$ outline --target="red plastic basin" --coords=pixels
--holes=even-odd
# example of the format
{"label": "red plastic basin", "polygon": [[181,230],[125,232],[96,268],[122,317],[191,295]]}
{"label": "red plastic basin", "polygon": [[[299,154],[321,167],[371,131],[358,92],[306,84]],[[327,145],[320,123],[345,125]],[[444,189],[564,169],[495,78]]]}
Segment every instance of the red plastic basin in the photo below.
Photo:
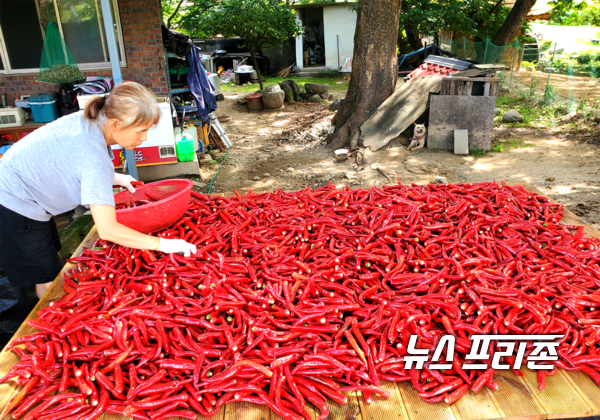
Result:
{"label": "red plastic basin", "polygon": [[131,194],[128,190],[115,195],[115,204],[126,203],[131,200],[154,200],[155,202],[141,206],[116,211],[116,217],[118,222],[137,231],[144,233],[151,233],[169,227],[180,219],[188,208],[191,200],[191,191],[193,184],[189,179],[173,179],[147,184],[136,188],[136,192]]}

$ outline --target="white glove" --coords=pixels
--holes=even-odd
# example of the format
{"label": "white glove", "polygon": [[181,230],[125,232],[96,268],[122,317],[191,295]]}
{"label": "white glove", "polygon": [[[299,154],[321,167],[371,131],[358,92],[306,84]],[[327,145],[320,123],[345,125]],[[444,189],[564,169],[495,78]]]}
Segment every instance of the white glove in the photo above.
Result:
{"label": "white glove", "polygon": [[196,254],[197,250],[196,246],[185,241],[180,239],[171,239],[159,238],[159,246],[156,250],[167,254],[174,253],[182,253],[186,257],[190,257],[191,253]]}
{"label": "white glove", "polygon": [[128,175],[116,173],[114,175],[113,186],[118,186],[126,188],[130,193],[135,193],[136,189],[132,186],[131,182],[136,180],[136,179],[129,175]]}

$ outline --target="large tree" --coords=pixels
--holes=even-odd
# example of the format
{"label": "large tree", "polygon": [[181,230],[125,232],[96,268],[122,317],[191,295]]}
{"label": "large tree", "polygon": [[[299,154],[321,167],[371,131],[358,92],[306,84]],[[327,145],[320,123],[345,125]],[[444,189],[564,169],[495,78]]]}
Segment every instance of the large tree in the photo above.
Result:
{"label": "large tree", "polygon": [[507,45],[515,39],[527,15],[536,3],[536,0],[516,0],[515,4],[502,25],[491,40],[492,44],[499,46],[503,46]]}
{"label": "large tree", "polygon": [[360,127],[370,113],[382,103],[394,92],[398,74],[396,48],[400,11],[402,0],[361,0],[358,4],[351,78],[346,98],[333,120],[336,127],[336,132],[331,145],[336,148],[348,145],[352,148],[357,147],[360,134]]}
{"label": "large tree", "polygon": [[263,89],[263,84],[256,60],[256,54],[259,50],[279,45],[299,33],[302,29],[289,7],[277,0],[222,0],[219,5],[210,11],[207,15],[207,19],[210,23],[210,30],[213,35],[221,35],[225,37],[241,37],[244,41],[243,46],[248,49],[251,55],[254,67],[258,74],[261,89]]}

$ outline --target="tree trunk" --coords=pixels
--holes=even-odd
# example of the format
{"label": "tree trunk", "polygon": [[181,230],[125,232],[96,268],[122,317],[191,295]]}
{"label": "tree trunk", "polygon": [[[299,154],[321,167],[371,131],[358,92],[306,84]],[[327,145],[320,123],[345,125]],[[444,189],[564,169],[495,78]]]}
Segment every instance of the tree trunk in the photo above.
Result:
{"label": "tree trunk", "polygon": [[256,53],[252,51],[251,52],[251,56],[253,61],[253,65],[255,70],[257,73],[259,81],[260,89],[263,90],[263,84],[260,71],[259,70],[256,59],[255,55]]}
{"label": "tree trunk", "polygon": [[[423,47],[418,31],[418,25],[414,23],[409,23],[405,25],[404,29],[406,32],[406,38],[408,42],[414,51],[421,49]],[[404,14],[410,11],[411,6],[408,1],[403,1],[401,5],[401,9]]]}
{"label": "tree trunk", "polygon": [[351,149],[357,147],[360,134],[360,127],[369,115],[394,92],[398,73],[396,49],[399,21],[401,0],[360,0],[358,6],[356,30],[354,40],[354,49],[351,78],[348,91],[340,109],[333,118],[332,122],[336,127],[336,133],[330,147],[337,148],[349,145]]}
{"label": "tree trunk", "polygon": [[417,30],[417,25],[410,24],[405,26],[406,35],[407,40],[414,51],[416,51],[424,47],[422,43],[421,39]]}
{"label": "tree trunk", "polygon": [[491,41],[495,46],[506,46],[516,37],[520,28],[529,12],[535,4],[537,0],[517,0],[507,18]]}

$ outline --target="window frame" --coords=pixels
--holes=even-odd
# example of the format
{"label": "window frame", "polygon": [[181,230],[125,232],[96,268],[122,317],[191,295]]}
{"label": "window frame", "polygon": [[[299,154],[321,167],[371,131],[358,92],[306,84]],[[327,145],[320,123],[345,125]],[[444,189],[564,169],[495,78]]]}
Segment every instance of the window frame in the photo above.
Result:
{"label": "window frame", "polygon": [[[8,55],[2,28],[0,23],[0,59],[4,68],[0,70],[0,74],[5,75],[32,74],[39,73],[40,68],[18,69],[12,69]],[[125,52],[122,28],[118,4],[118,0],[111,0],[112,6],[114,24],[116,25],[116,32],[119,50],[121,56],[120,67],[127,67],[127,62]],[[111,65],[110,61],[102,62],[78,64],[78,68],[82,71],[98,70],[105,69],[110,69]],[[52,0],[57,14],[57,18],[59,23],[58,28],[64,40],[62,24],[58,10],[58,0]],[[41,18],[39,0],[35,0],[35,4],[38,12],[39,23],[43,38],[45,38],[45,33],[41,25]],[[106,42],[106,35],[100,30],[103,48],[108,59],[108,49]],[[94,0],[97,6],[97,10],[102,11],[99,7],[99,0]]]}

